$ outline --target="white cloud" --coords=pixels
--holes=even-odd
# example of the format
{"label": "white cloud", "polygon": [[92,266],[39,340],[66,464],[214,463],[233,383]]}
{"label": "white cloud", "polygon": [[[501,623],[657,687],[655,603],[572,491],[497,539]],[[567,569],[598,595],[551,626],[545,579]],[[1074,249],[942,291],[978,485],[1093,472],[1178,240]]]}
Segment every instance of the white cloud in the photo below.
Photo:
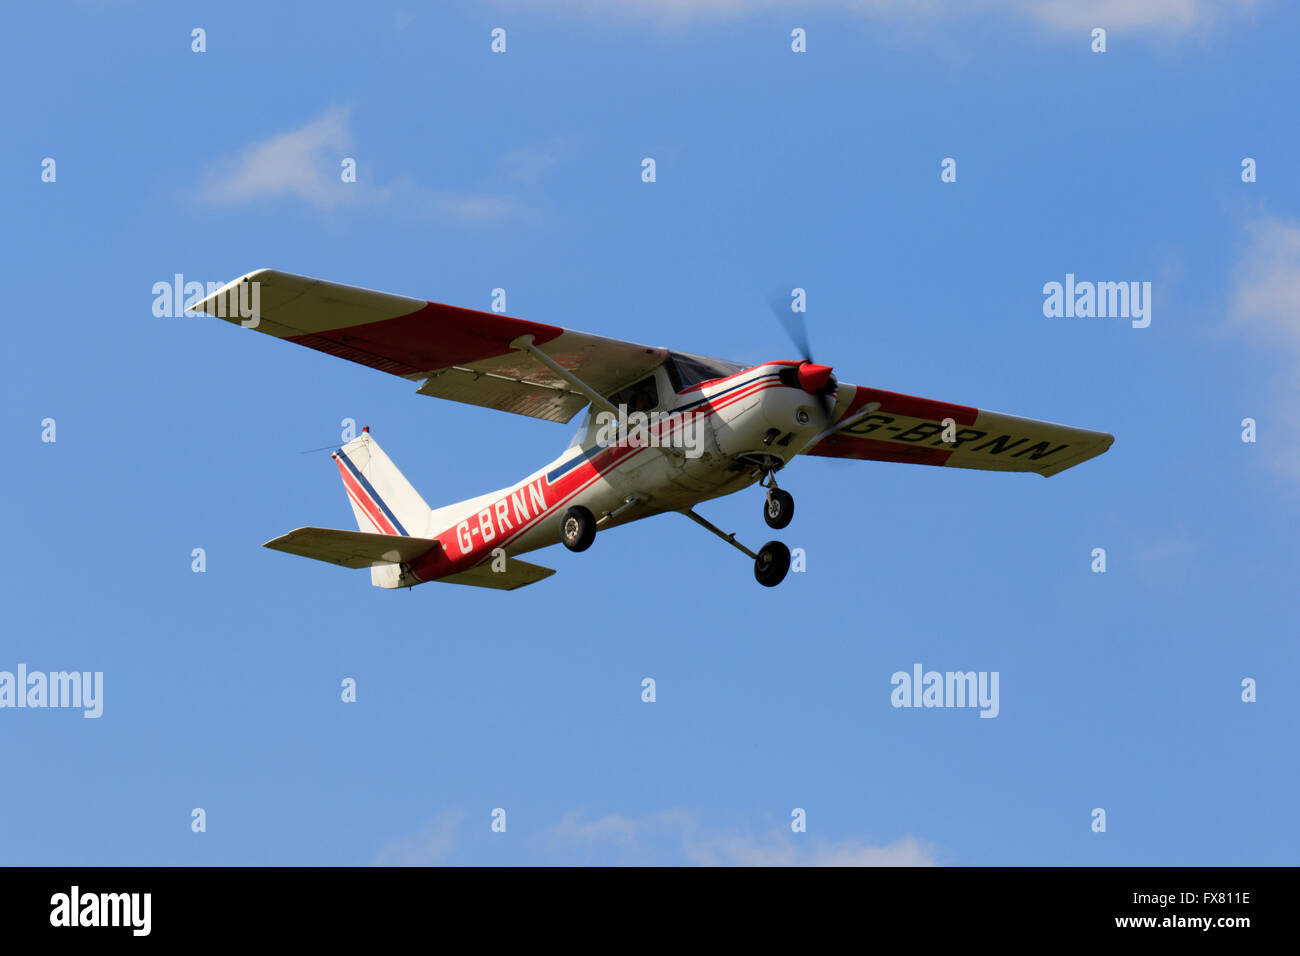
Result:
{"label": "white cloud", "polygon": [[909,835],[886,845],[870,845],[857,840],[829,841],[790,831],[789,827],[777,827],[761,834],[721,831],[701,826],[695,815],[678,809],[631,819],[615,813],[589,822],[580,810],[565,815],[561,822],[548,828],[540,845],[553,852],[579,851],[589,857],[599,851],[612,852],[619,863],[638,865],[650,863],[758,866],[916,866],[937,865],[934,851]]}
{"label": "white cloud", "polygon": [[1005,6],[1022,8],[1023,13],[1051,27],[1062,30],[1089,30],[1094,27],[1179,33],[1212,24],[1224,16],[1250,12],[1256,5],[1256,0],[1017,0],[1013,0]]}
{"label": "white cloud", "polygon": [[241,203],[271,198],[296,197],[318,207],[356,200],[358,183],[344,183],[340,178],[342,160],[350,154],[352,139],[346,110],[331,109],[319,118],[300,127],[246,147],[238,156],[224,162],[208,172],[200,189],[200,196],[212,203]]}
{"label": "white cloud", "polygon": [[1237,328],[1264,341],[1281,347],[1300,356],[1300,224],[1274,219],[1259,219],[1246,226],[1247,241],[1244,251],[1237,264],[1230,314],[1232,321]]}
{"label": "white cloud", "polygon": [[372,865],[387,866],[426,866],[444,863],[457,846],[459,841],[458,834],[462,827],[465,815],[462,811],[448,810],[439,814],[417,833],[387,845],[375,857]]}
{"label": "white cloud", "polygon": [[[712,829],[701,824],[694,812],[670,810],[633,818],[616,813],[590,820],[583,811],[572,811],[524,842],[510,841],[511,848],[528,855],[512,863],[577,864],[747,866],[937,866],[936,850],[908,835],[882,846],[851,839],[830,841],[790,831],[789,826],[776,826],[757,835],[748,831]],[[466,835],[474,842],[500,839],[499,835],[489,834],[486,821],[475,823],[471,834],[463,811],[442,811],[418,832],[386,845],[374,858],[374,865],[437,865],[446,863]]]}
{"label": "white cloud", "polygon": [[[1269,352],[1280,367],[1271,386],[1275,393],[1274,408],[1289,409],[1300,386],[1300,223],[1271,218],[1262,218],[1247,224],[1245,245],[1236,266],[1229,310],[1229,327]],[[1300,478],[1300,424],[1290,413],[1264,419],[1262,415],[1253,415],[1259,422],[1260,432],[1272,428],[1276,433],[1267,446],[1282,449],[1271,456],[1279,470],[1294,478]],[[1260,442],[1264,448],[1265,438],[1261,433]]]}
{"label": "white cloud", "polygon": [[[383,186],[372,182],[373,166],[354,153],[349,111],[333,108],[303,126],[254,143],[208,170],[199,189],[199,198],[211,204],[230,205],[294,198],[318,209],[329,209],[345,204],[385,205],[406,212],[470,223],[494,222],[517,213],[518,205],[506,197],[484,193],[461,193],[429,188],[401,178]],[[358,161],[357,182],[344,182],[341,177],[345,157]]]}
{"label": "white cloud", "polygon": [[1071,31],[1097,28],[1179,33],[1214,23],[1222,16],[1246,12],[1257,6],[1257,0],[623,0],[617,4],[601,0],[530,0],[536,6],[551,10],[558,8],[599,18],[627,17],[679,24],[701,19],[733,19],[760,12],[775,10],[791,14],[841,10],[880,20],[904,20],[915,23],[935,22],[989,15],[1003,15],[1037,21],[1052,29]]}
{"label": "white cloud", "polygon": [[524,184],[535,184],[556,167],[571,149],[570,137],[557,135],[551,137],[547,142],[516,148],[506,154],[503,165],[508,177]]}

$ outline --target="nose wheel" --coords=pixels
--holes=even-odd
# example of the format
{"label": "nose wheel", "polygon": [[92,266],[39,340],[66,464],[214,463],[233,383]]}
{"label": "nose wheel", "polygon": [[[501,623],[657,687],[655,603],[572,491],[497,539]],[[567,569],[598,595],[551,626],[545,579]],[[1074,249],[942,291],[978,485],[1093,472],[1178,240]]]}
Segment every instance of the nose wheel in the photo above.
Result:
{"label": "nose wheel", "polygon": [[770,488],[767,494],[763,510],[763,516],[767,525],[774,529],[783,529],[791,523],[794,511],[794,501],[791,494],[778,488]]}
{"label": "nose wheel", "polygon": [[778,487],[773,470],[767,470],[759,484],[767,489],[763,510],[763,518],[768,526],[778,530],[787,527],[792,521],[794,510],[794,501],[792,495]]}

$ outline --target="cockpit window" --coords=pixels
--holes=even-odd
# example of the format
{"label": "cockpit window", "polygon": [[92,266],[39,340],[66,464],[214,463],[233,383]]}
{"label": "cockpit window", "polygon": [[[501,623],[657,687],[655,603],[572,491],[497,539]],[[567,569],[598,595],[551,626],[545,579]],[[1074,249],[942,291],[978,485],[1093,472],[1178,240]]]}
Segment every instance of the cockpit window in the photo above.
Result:
{"label": "cockpit window", "polygon": [[615,406],[626,405],[629,412],[647,412],[655,408],[659,404],[656,378],[653,374],[609,396],[609,401]]}
{"label": "cockpit window", "polygon": [[726,361],[677,352],[670,352],[665,364],[665,369],[675,390],[679,393],[700,383],[731,376],[743,370],[744,366]]}

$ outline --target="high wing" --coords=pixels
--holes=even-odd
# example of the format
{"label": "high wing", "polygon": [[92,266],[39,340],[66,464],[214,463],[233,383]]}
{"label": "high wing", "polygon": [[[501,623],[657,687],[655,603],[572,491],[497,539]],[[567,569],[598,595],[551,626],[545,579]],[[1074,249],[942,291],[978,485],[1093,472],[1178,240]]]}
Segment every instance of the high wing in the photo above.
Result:
{"label": "high wing", "polygon": [[559,422],[568,421],[591,400],[534,355],[510,345],[525,335],[551,359],[602,394],[609,394],[649,372],[664,360],[666,350],[569,330],[560,327],[263,269],[241,276],[191,307],[218,318],[423,384],[418,393]]}
{"label": "high wing", "polygon": [[[910,463],[989,470],[1029,472],[1050,476],[1105,452],[1115,440],[1110,434],[1013,416],[865,387],[840,383],[833,420],[842,424],[803,451],[807,455]],[[949,428],[951,441],[944,441],[946,420]]]}

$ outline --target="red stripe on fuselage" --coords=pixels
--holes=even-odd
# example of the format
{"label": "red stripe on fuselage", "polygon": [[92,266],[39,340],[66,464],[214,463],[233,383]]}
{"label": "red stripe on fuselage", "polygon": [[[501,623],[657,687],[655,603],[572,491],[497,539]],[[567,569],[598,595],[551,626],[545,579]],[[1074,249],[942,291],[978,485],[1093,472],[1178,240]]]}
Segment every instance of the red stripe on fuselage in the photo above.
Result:
{"label": "red stripe on fuselage", "polygon": [[[468,568],[484,560],[484,552],[497,547],[506,547],[566,504],[596,481],[649,447],[611,446],[602,450],[569,472],[553,485],[549,483],[545,486],[559,497],[548,499],[547,506],[505,537],[474,547],[457,558],[450,558],[452,544],[460,551],[456,528],[474,516],[468,516],[436,537],[442,547],[430,551],[412,566],[411,573],[422,581],[430,581]],[[787,387],[769,375],[757,377],[754,382],[727,396],[715,406],[710,404],[680,413],[683,420],[688,416],[705,418],[733,404],[768,388]],[[516,486],[502,496],[506,499],[539,479],[533,478]],[[496,500],[483,509],[495,515]]]}
{"label": "red stripe on fuselage", "polygon": [[697,383],[682,390],[679,394],[683,395],[704,389],[721,386],[735,378],[749,374],[758,368],[773,366],[796,367],[803,363],[798,361],[778,360],[761,364],[747,368],[730,376]]}

